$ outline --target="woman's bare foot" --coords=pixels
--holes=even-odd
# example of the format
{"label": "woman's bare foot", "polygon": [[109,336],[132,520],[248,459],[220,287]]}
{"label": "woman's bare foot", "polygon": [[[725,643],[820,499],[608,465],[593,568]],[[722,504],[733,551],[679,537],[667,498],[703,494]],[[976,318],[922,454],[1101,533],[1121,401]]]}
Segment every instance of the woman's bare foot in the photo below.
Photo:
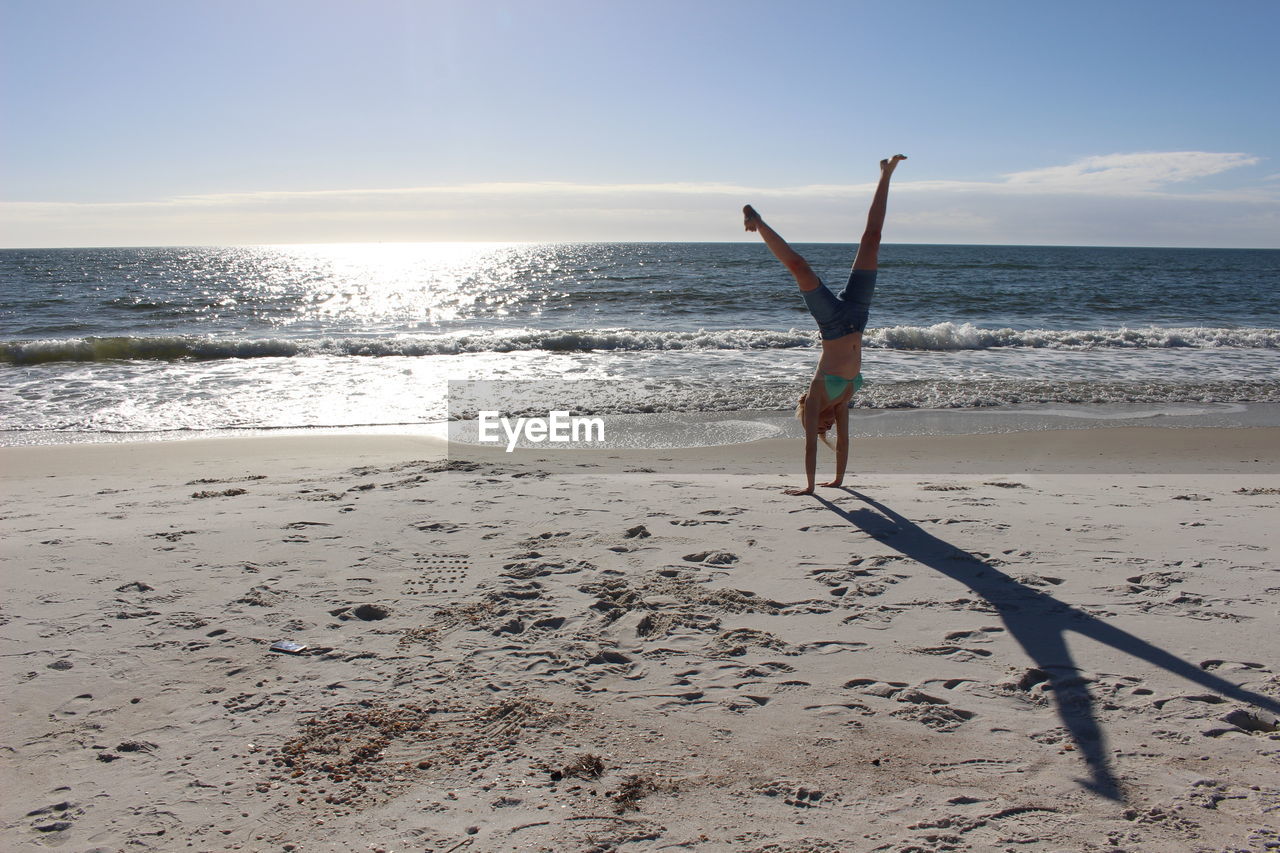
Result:
{"label": "woman's bare foot", "polygon": [[907,159],[906,155],[897,154],[891,158],[880,161],[880,165],[883,175],[887,176],[891,174],[900,161]]}
{"label": "woman's bare foot", "polygon": [[744,221],[744,227],[747,232],[756,232],[759,224],[762,220],[758,213],[749,205],[745,205],[743,209]]}

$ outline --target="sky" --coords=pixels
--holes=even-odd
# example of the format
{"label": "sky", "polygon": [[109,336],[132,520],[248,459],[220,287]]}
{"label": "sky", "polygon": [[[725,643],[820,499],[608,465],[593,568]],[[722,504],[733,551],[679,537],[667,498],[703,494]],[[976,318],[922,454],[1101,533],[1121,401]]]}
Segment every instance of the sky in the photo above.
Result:
{"label": "sky", "polygon": [[728,241],[744,239],[739,208],[747,202],[794,242],[855,242],[883,156],[908,154],[894,178],[885,242],[1280,248],[1280,3],[1270,0],[1137,0],[1063,3],[931,0],[645,0],[0,0],[0,247],[436,241]]}

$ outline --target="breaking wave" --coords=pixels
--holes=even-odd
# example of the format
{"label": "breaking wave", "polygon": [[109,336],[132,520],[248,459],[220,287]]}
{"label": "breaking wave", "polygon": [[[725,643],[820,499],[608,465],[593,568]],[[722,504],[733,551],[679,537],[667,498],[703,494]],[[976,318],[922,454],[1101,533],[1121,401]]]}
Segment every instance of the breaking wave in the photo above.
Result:
{"label": "breaking wave", "polygon": [[[687,331],[630,330],[535,330],[392,337],[284,338],[253,339],[189,336],[101,337],[0,342],[0,362],[21,366],[69,361],[90,362],[118,360],[166,361],[304,357],[311,356],[420,356],[523,351],[578,352],[605,351],[758,350],[816,347],[817,335],[809,330],[775,331],[734,329]],[[1280,330],[1249,328],[1156,327],[1085,330],[989,329],[967,324],[942,323],[931,326],[898,326],[878,328],[866,333],[866,347],[898,350],[949,351],[1028,348],[1032,349],[1081,350],[1196,348],[1280,349]]]}

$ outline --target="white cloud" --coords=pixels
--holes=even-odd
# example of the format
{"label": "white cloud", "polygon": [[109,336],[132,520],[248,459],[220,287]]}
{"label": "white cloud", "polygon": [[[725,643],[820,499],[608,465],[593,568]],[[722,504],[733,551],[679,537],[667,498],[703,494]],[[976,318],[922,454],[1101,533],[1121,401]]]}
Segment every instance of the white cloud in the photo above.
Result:
{"label": "white cloud", "polygon": [[1006,184],[1012,188],[1030,188],[1041,191],[1113,194],[1155,192],[1170,184],[1211,176],[1239,167],[1258,164],[1260,158],[1240,153],[1189,152],[1158,152],[1104,155],[1085,158],[1068,165],[1013,173],[1005,176]]}
{"label": "white cloud", "polygon": [[[744,202],[754,203],[789,237],[801,241],[856,241],[873,184],[758,187],[721,183],[583,184],[564,182],[493,182],[461,185],[378,189],[249,192],[184,196],[152,201],[109,203],[0,202],[0,233],[10,246],[218,244],[349,241],[560,240],[727,240],[742,236],[737,211]],[[895,177],[887,239],[899,242],[948,242],[1278,246],[1280,236],[1266,228],[1280,215],[1280,197],[1273,182],[1229,190],[1188,190],[1178,185],[1260,162],[1259,158],[1242,153],[1156,152],[1089,157],[1066,165],[1011,173],[990,181],[910,180],[910,161]]]}

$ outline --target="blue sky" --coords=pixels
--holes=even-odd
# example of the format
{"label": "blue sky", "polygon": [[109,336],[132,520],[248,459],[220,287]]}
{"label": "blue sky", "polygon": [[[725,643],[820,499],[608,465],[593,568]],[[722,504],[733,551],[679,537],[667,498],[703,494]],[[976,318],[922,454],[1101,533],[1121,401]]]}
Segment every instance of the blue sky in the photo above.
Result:
{"label": "blue sky", "polygon": [[747,201],[796,241],[855,241],[879,158],[900,151],[911,157],[897,172],[886,241],[1280,247],[1280,65],[1273,41],[1280,28],[1280,2],[1256,2],[840,2],[499,0],[206,0],[0,0],[0,244],[8,246],[196,244],[405,240],[733,240],[743,238],[736,211]]}

